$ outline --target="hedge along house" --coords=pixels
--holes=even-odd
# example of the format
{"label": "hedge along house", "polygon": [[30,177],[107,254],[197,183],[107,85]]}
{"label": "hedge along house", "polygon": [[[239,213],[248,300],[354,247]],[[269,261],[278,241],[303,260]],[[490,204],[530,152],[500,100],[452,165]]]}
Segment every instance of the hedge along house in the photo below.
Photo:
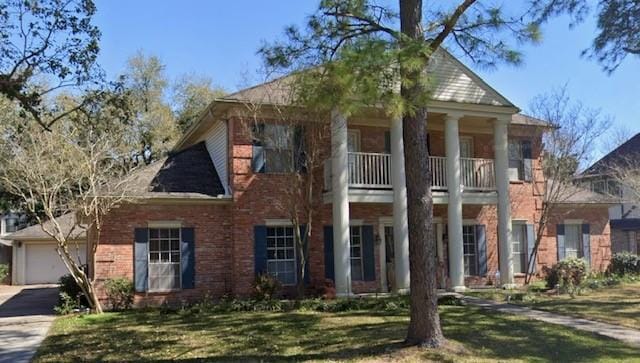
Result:
{"label": "hedge along house", "polygon": [[[251,294],[256,274],[267,272],[286,285],[295,285],[298,258],[294,244],[293,228],[286,211],[275,207],[284,197],[283,187],[295,162],[296,132],[277,122],[270,110],[276,107],[294,109],[287,99],[288,77],[215,99],[178,143],[172,155],[138,172],[137,181],[144,191],[136,200],[113,211],[106,219],[102,233],[89,267],[98,281],[121,276],[135,280],[137,302],[149,303],[227,294],[245,296]],[[542,204],[541,138],[548,125],[542,121],[518,114],[519,109],[444,50],[437,52],[430,67],[437,81],[429,107],[428,135],[432,175],[435,234],[441,287],[459,291],[473,284],[493,283],[498,270],[501,285],[513,285],[524,275],[535,232],[534,222]],[[327,119],[331,132],[325,169],[312,176],[322,183],[315,196],[319,201],[309,248],[308,284],[317,285],[333,279],[338,295],[382,291],[405,291],[409,288],[408,235],[401,119],[388,119],[380,109],[346,117],[336,110]],[[593,253],[607,246],[609,224],[599,211],[609,206],[595,203],[588,212],[561,223],[568,226],[580,218],[579,238],[590,246],[581,252],[597,268],[607,265],[607,253]],[[534,267],[537,271],[572,253],[576,239],[573,227],[548,229]],[[278,144],[256,140],[242,116],[248,104],[261,105],[257,128],[277,137]]]}

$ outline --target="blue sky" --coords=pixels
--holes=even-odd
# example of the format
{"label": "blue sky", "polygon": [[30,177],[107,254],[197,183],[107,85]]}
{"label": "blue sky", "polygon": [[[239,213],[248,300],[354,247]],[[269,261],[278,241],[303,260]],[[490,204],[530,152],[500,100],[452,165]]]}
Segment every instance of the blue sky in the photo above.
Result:
{"label": "blue sky", "polygon": [[[216,83],[231,91],[246,85],[260,66],[260,58],[255,54],[262,41],[280,38],[284,26],[294,23],[300,24],[317,5],[317,0],[293,0],[215,1],[197,0],[187,1],[97,0],[98,12],[95,20],[102,32],[100,64],[112,76],[122,71],[127,58],[139,50],[159,56],[165,64],[167,73],[172,79],[188,72],[210,76]],[[572,97],[615,117],[616,123],[625,126],[633,132],[640,132],[640,60],[628,58],[614,74],[608,75],[593,61],[581,57],[579,52],[589,46],[595,32],[593,19],[571,30],[566,19],[557,19],[544,28],[542,45],[525,47],[525,64],[518,67],[502,65],[492,71],[473,68],[491,85],[525,111],[531,99],[537,95],[566,84]]]}

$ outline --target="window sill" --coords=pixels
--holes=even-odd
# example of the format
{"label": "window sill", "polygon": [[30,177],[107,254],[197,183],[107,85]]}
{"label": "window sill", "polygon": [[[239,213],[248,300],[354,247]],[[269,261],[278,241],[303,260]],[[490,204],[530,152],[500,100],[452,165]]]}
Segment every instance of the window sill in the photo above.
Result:
{"label": "window sill", "polygon": [[182,291],[182,289],[171,289],[167,290],[150,290],[143,293],[148,294],[154,294],[158,295],[165,294],[173,293]]}

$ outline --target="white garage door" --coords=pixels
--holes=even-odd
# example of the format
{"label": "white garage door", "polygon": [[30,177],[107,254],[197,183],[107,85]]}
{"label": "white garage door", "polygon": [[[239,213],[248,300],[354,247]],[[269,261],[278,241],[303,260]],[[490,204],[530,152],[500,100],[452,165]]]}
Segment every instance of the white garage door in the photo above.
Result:
{"label": "white garage door", "polygon": [[[25,280],[26,284],[34,284],[57,283],[60,276],[68,273],[68,271],[55,249],[57,244],[53,243],[36,243],[26,244],[26,255]],[[80,255],[84,260],[85,252],[85,248],[84,244],[80,246]],[[75,245],[74,247],[74,255],[75,253]]]}

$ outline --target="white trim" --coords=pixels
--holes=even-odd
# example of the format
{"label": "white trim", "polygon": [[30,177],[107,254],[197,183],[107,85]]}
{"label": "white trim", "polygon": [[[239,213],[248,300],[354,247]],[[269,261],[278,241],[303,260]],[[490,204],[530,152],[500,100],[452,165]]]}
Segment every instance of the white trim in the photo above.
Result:
{"label": "white trim", "polygon": [[512,219],[512,224],[529,224],[528,220],[526,219]]}
{"label": "white trim", "polygon": [[288,219],[266,219],[264,220],[265,226],[272,227],[279,227],[277,226],[288,227],[293,226],[293,223]]}
{"label": "white trim", "polygon": [[[349,203],[393,203],[393,190],[349,189],[348,196]],[[493,205],[497,204],[497,192],[493,191],[476,193],[474,192],[466,192],[462,191],[462,204],[475,205]],[[441,191],[432,191],[433,203],[437,205],[444,205],[448,204],[448,193]],[[323,193],[323,200],[326,205],[332,203],[332,192],[331,191]]]}
{"label": "white trim", "polygon": [[466,226],[473,225],[477,225],[479,222],[477,220],[473,219],[463,219],[463,225]]}
{"label": "white trim", "polygon": [[147,227],[150,228],[182,228],[182,221],[148,221],[147,223]]}
{"label": "white trim", "polygon": [[362,219],[350,219],[349,224],[350,228],[352,226],[363,226],[364,224],[364,220]]}
{"label": "white trim", "polygon": [[347,147],[348,145],[348,140],[351,135],[355,135],[357,150],[352,150],[347,152],[361,152],[361,133],[359,129],[352,129],[348,128],[347,131]]}

